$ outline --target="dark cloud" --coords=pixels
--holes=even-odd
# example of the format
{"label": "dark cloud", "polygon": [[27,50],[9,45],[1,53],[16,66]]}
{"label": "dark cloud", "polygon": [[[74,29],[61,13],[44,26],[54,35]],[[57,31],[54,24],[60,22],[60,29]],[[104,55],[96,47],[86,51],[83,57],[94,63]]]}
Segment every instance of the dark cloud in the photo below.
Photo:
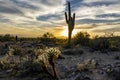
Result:
{"label": "dark cloud", "polygon": [[[77,29],[88,29],[86,30],[90,29],[93,29],[98,27],[109,26],[118,26],[120,23],[101,23],[103,24],[99,23],[101,24],[85,24],[84,26],[84,24],[74,28]],[[104,31],[103,32],[106,30],[110,31],[109,30],[111,31],[112,29],[114,29],[114,30],[113,31],[118,30],[116,31],[119,31],[120,29],[117,30],[118,29],[116,28],[111,28],[111,29],[99,30],[93,30],[97,32],[98,31],[102,31],[100,32]]]}
{"label": "dark cloud", "polygon": [[12,2],[18,6],[24,8],[33,9],[37,9],[39,8],[35,6],[30,4],[31,3],[28,3],[24,1],[15,0],[11,0]]}
{"label": "dark cloud", "polygon": [[120,17],[120,14],[113,13],[111,14],[105,14],[97,15],[95,16],[99,18],[112,17]]}
{"label": "dark cloud", "polygon": [[1,20],[0,18],[0,23],[6,23],[11,21],[8,19],[2,18]]}
{"label": "dark cloud", "polygon": [[97,27],[99,25],[93,24],[91,25],[86,25],[77,27],[74,29],[91,29]]}
{"label": "dark cloud", "polygon": [[116,28],[104,29],[105,30],[101,29],[103,30],[99,30],[97,29],[98,30],[93,30],[93,32],[120,32],[120,27],[116,27]]}
{"label": "dark cloud", "polygon": [[103,1],[105,2],[98,2],[86,3],[87,5],[92,6],[100,6],[104,5],[109,6],[110,5],[117,4],[117,2],[113,1],[105,1],[107,2]]}
{"label": "dark cloud", "polygon": [[[84,0],[65,0],[67,1],[65,2],[69,1],[71,4],[72,9],[74,12],[77,8],[78,10],[78,7],[83,7],[84,6],[88,7],[99,6],[107,6],[117,4],[119,3],[115,1],[108,1],[100,2],[98,1],[90,3],[85,3]],[[67,5],[65,9],[66,11],[67,9]],[[67,4],[68,3],[66,3],[66,4]]]}
{"label": "dark cloud", "polygon": [[39,16],[35,19],[42,21],[53,20],[61,20],[62,18],[63,17],[59,14],[46,14],[48,15]]}
{"label": "dark cloud", "polygon": [[81,2],[84,0],[66,0],[66,2],[65,6],[66,4],[65,8],[66,12],[68,9],[67,2],[69,1],[71,4],[71,10],[74,11],[79,7],[83,6],[87,6],[87,4]]}
{"label": "dark cloud", "polygon": [[[51,0],[50,1],[46,0],[40,0],[37,2],[43,3],[41,4],[52,6],[57,5],[53,3],[55,2]],[[59,4],[59,3],[58,2],[58,4]]]}
{"label": "dark cloud", "polygon": [[23,14],[21,11],[14,7],[10,8],[12,7],[10,7],[0,5],[0,13],[6,13],[10,14],[8,13],[13,14]]}
{"label": "dark cloud", "polygon": [[80,24],[83,23],[109,23],[116,22],[120,22],[120,19],[112,20],[105,19],[107,20],[103,19],[105,20],[97,19],[80,19],[82,20],[78,20],[75,22],[79,24],[80,22]]}

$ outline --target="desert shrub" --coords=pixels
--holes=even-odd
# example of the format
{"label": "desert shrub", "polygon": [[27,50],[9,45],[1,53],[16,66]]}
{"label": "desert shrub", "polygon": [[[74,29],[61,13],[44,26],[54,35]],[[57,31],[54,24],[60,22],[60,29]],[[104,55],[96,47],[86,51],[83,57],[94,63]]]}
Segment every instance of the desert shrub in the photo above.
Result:
{"label": "desert shrub", "polygon": [[94,50],[106,51],[104,50],[108,51],[119,51],[120,50],[120,46],[119,41],[120,43],[120,37],[119,36],[105,37],[99,37],[97,36],[90,41],[90,47]]}
{"label": "desert shrub", "polygon": [[[8,59],[5,63],[5,61],[1,63],[0,62],[0,67],[1,69],[10,70],[9,72],[10,76],[24,77],[31,76],[36,76],[41,74],[39,73],[41,73],[45,72],[43,73],[47,75],[48,75],[44,70],[43,72],[42,66],[43,68],[44,63],[46,66],[47,64],[49,68],[50,66],[48,59],[51,57],[53,57],[55,59],[59,56],[60,52],[57,48],[47,48],[44,50],[42,50],[42,52],[45,51],[43,52],[48,54],[47,55],[42,55],[42,57],[40,53],[37,59],[35,57],[34,60],[30,61],[26,60],[28,61],[24,61],[20,63],[14,60],[13,61],[13,56],[14,58],[17,56],[11,55],[7,55]],[[12,48],[11,51],[12,53],[12,49],[14,51]],[[12,57],[12,61],[11,59]],[[50,56],[47,56],[48,55]]]}
{"label": "desert shrub", "polygon": [[25,49],[21,48],[20,46],[14,45],[10,45],[9,47],[8,54],[11,55],[20,55],[21,56],[25,54]]}
{"label": "desert shrub", "polygon": [[23,48],[19,47],[17,47],[16,49],[15,47],[14,55],[24,55],[25,51]]}
{"label": "desert shrub", "polygon": [[73,44],[77,45],[78,44],[85,46],[88,46],[89,44],[90,39],[90,35],[86,32],[79,32],[74,36],[73,40]]}
{"label": "desert shrub", "polygon": [[96,37],[98,38],[93,38],[95,39],[91,40],[91,48],[95,50],[100,50],[101,51],[107,49],[109,49],[111,44],[110,43],[108,38],[104,37]]}
{"label": "desert shrub", "polygon": [[16,63],[13,63],[13,64],[5,62],[0,62],[0,70],[6,70],[6,71],[9,76],[20,77],[21,78],[30,76],[28,77],[38,77],[39,75],[39,78],[43,78],[43,80],[46,76],[50,76],[44,72],[42,68],[40,63],[33,61],[35,62],[31,62],[27,61],[26,62],[18,63],[20,64]]}
{"label": "desert shrub", "polygon": [[36,62],[24,62],[21,64],[18,65],[20,66],[15,67],[11,73],[9,73],[13,76],[22,77],[32,76],[30,77],[34,76],[37,76],[41,71],[42,73],[42,69],[40,64]]}
{"label": "desert shrub", "polygon": [[109,39],[111,46],[110,44],[110,49],[108,50],[113,51],[119,51],[120,49],[120,43],[119,43],[120,41],[120,37],[118,36],[112,36],[114,37],[109,37]]}
{"label": "desert shrub", "polygon": [[46,32],[48,33],[43,34],[41,38],[40,39],[41,42],[47,45],[50,44],[55,44],[56,40],[56,39],[52,33]]}
{"label": "desert shrub", "polygon": [[14,68],[13,67],[17,65],[17,64],[12,63],[4,61],[1,61],[0,64],[0,69],[2,70],[6,70]]}
{"label": "desert shrub", "polygon": [[36,49],[35,53],[37,53],[35,54],[39,56],[34,60],[41,63],[41,65],[46,66],[52,66],[50,63],[50,61],[53,61],[54,59],[54,61],[58,58],[61,53],[61,51],[57,48],[47,48],[43,49]]}
{"label": "desert shrub", "polygon": [[6,54],[8,50],[6,49],[0,49],[0,55],[5,55]]}
{"label": "desert shrub", "polygon": [[119,51],[120,49],[119,47],[114,46],[110,46],[109,50],[112,51]]}
{"label": "desert shrub", "polygon": [[9,34],[4,34],[6,35],[0,35],[0,41],[13,41],[14,39],[14,37]]}
{"label": "desert shrub", "polygon": [[61,38],[56,38],[56,44],[64,47],[67,43],[67,39],[61,39],[63,38],[59,39]]}
{"label": "desert shrub", "polygon": [[0,69],[3,70],[9,69],[9,64],[6,63],[2,64],[4,63],[0,63]]}

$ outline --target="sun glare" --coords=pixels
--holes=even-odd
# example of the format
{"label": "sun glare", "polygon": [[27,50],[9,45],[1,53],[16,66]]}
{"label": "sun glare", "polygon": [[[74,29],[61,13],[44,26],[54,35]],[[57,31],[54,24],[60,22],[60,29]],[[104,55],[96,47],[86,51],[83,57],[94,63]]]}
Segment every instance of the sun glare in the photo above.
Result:
{"label": "sun glare", "polygon": [[[62,36],[68,37],[68,29],[66,27],[62,32]],[[72,36],[74,36],[77,32],[77,30],[75,28],[72,32]]]}

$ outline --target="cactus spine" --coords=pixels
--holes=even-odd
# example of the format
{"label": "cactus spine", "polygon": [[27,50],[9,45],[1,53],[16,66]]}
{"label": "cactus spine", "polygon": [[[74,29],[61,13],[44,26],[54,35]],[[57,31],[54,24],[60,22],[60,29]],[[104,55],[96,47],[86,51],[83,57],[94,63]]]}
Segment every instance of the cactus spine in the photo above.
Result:
{"label": "cactus spine", "polygon": [[75,13],[74,13],[72,18],[71,13],[70,2],[68,2],[68,16],[66,11],[65,13],[65,16],[66,22],[68,25],[68,44],[70,47],[71,43],[71,38],[72,32],[74,28],[75,22]]}

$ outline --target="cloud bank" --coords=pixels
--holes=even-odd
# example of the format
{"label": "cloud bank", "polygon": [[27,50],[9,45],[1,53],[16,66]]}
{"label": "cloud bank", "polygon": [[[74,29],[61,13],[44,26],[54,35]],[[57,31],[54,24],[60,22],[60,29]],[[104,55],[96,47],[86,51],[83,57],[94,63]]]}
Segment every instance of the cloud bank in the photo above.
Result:
{"label": "cloud bank", "polygon": [[[2,29],[7,32],[7,31],[10,32],[6,29],[11,29],[11,33],[16,34],[12,32],[15,30],[21,31],[17,29],[23,28],[22,29],[22,31],[25,30],[23,31],[29,30],[27,33],[27,35],[31,33],[30,31],[36,36],[48,31],[51,31],[55,33],[62,31],[66,25],[64,17],[64,12],[67,11],[67,1],[70,1],[71,3],[72,12],[75,12],[76,14],[76,29],[79,31],[84,30],[94,32],[104,32],[109,31],[116,32],[120,32],[119,30],[120,22],[120,8],[119,10],[120,5],[120,1],[118,0],[0,0],[0,25],[1,31],[0,29],[0,34],[3,34]],[[101,26],[102,23],[102,29],[99,28],[98,25]],[[23,36],[25,33],[24,34],[21,33]],[[12,28],[9,27],[12,26]],[[109,25],[109,30],[108,28]],[[37,35],[35,35],[36,33]]]}

